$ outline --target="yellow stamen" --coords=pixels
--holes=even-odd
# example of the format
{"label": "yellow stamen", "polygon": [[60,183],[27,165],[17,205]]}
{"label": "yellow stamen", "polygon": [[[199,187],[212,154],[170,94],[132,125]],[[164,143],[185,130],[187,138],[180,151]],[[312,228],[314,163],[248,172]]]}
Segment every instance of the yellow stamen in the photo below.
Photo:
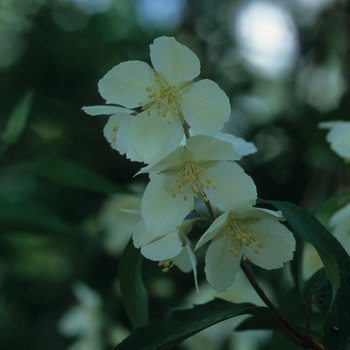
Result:
{"label": "yellow stamen", "polygon": [[176,192],[182,195],[185,202],[190,196],[198,199],[198,194],[201,194],[205,202],[209,201],[208,197],[204,193],[205,189],[210,190],[216,188],[215,183],[213,179],[205,176],[204,169],[200,167],[195,163],[191,162],[187,162],[182,168],[179,172],[174,181],[171,187],[169,188],[172,196],[174,199],[176,196]]}
{"label": "yellow stamen", "polygon": [[244,224],[238,220],[233,220],[228,224],[229,234],[232,246],[228,249],[235,255],[233,256],[238,257],[238,253],[241,249],[242,255],[244,260],[253,260],[253,255],[246,255],[246,248],[252,248],[254,254],[258,255],[263,247],[262,243],[257,241],[260,239],[260,234],[254,234],[252,228]]}

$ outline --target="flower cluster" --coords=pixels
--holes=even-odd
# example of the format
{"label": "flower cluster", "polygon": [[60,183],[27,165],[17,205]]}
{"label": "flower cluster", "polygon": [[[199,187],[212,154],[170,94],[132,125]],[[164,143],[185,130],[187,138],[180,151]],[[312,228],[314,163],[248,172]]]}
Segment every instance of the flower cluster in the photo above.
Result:
{"label": "flower cluster", "polygon": [[[251,261],[255,264],[267,269],[279,268],[286,262],[292,259],[295,243],[292,233],[280,222],[283,218],[280,213],[254,207],[257,197],[256,187],[251,177],[247,175],[237,162],[241,157],[256,152],[254,145],[234,136],[219,133],[230,114],[230,101],[222,89],[213,81],[206,79],[193,81],[200,73],[199,59],[193,52],[170,37],[159,37],[150,47],[150,56],[153,68],[144,62],[136,61],[124,62],[111,69],[99,82],[99,92],[108,105],[84,107],[84,111],[91,115],[105,114],[111,116],[104,130],[105,136],[113,148],[131,160],[146,163],[139,173],[149,173],[150,179],[141,201],[141,220],[136,226],[133,233],[134,244],[146,258],[157,261],[165,273],[175,264],[185,273],[192,270],[196,278],[196,259],[194,250],[211,241],[207,251],[205,272],[209,282],[218,292],[225,291],[233,283],[242,259]],[[193,225],[199,221],[207,223],[208,227],[195,246],[190,239]]]}

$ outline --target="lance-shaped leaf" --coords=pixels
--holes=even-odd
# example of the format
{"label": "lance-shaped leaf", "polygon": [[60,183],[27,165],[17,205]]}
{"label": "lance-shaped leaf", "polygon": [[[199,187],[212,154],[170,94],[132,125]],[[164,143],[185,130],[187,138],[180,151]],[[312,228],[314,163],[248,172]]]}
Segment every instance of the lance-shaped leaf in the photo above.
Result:
{"label": "lance-shaped leaf", "polygon": [[34,94],[32,90],[28,90],[17,104],[13,109],[9,117],[7,122],[6,129],[1,135],[2,141],[8,144],[14,144],[18,139],[22,133],[26,125],[28,117]]}
{"label": "lance-shaped leaf", "polygon": [[148,315],[147,292],[143,284],[141,274],[143,257],[139,250],[134,247],[132,239],[131,238],[123,252],[119,267],[119,273],[120,287],[124,304],[129,318],[134,329],[135,328],[145,326],[148,320]]}
{"label": "lance-shaped leaf", "polygon": [[294,204],[288,202],[270,201],[263,201],[274,206],[282,212],[296,234],[313,245],[321,258],[332,286],[332,299],[330,309],[323,327],[323,337],[325,348],[334,350],[343,348],[349,339],[350,335],[350,324],[349,320],[350,310],[350,304],[349,300],[350,290],[350,261],[348,255],[342,246],[338,241],[314,216],[304,209]]}
{"label": "lance-shaped leaf", "polygon": [[174,311],[169,318],[164,321],[156,320],[150,322],[147,326],[136,329],[132,334],[121,343],[116,346],[114,350],[128,350],[132,349],[145,350],[163,350],[170,349],[191,336],[217,323],[236,316],[247,314],[253,315],[267,319],[272,319],[278,323],[278,316],[276,312],[265,307],[259,307],[251,303],[244,303],[236,304],[220,299],[215,299],[205,304],[197,305],[190,309]]}
{"label": "lance-shaped leaf", "polygon": [[32,159],[21,164],[20,166],[32,171],[60,184],[66,185],[95,192],[108,194],[120,192],[120,188],[102,175],[86,166],[60,156],[44,156]]}

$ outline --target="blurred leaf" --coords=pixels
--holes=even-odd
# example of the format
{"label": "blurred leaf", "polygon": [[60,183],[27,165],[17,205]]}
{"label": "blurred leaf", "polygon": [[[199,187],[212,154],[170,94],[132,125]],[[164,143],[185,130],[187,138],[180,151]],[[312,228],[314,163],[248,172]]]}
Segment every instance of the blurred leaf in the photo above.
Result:
{"label": "blurred leaf", "polygon": [[305,285],[302,295],[304,300],[307,302],[311,301],[317,305],[322,306],[329,308],[332,300],[332,291],[330,281],[327,274],[325,269],[321,268],[312,275]]}
{"label": "blurred leaf", "polygon": [[287,350],[300,350],[301,348],[297,345],[287,338],[285,336],[282,332],[278,330],[274,330],[270,343],[268,350],[282,350],[280,349]]}
{"label": "blurred leaf", "polygon": [[278,316],[276,312],[265,307],[259,307],[250,303],[235,304],[221,299],[215,299],[201,305],[195,305],[190,309],[174,311],[169,318],[164,321],[156,320],[150,322],[147,326],[136,329],[133,333],[120,344],[115,347],[115,350],[128,350],[132,349],[145,350],[164,350],[169,349],[202,330],[222,321],[239,315],[250,314],[265,318],[278,320]]}
{"label": "blurred leaf", "polygon": [[122,297],[127,313],[133,327],[134,328],[140,327],[146,325],[148,321],[148,307],[147,298],[148,300],[147,292],[143,284],[141,274],[143,257],[139,250],[135,248],[132,239],[130,239],[122,255],[119,267],[119,278]]}
{"label": "blurred leaf", "polygon": [[[278,306],[280,310],[292,324],[296,326],[301,332],[304,332],[306,323],[307,303],[305,303],[299,290],[295,285],[288,291],[280,301]],[[321,336],[322,334],[324,321],[326,317],[326,314],[321,314],[317,312],[313,311],[311,314],[310,325],[310,329],[312,334]]]}
{"label": "blurred leaf", "polygon": [[343,206],[344,205],[349,202],[349,199],[350,191],[346,191],[332,196],[320,204],[313,212],[314,215],[318,217],[318,215],[324,211],[325,211],[330,207],[336,207],[336,204],[339,202],[343,202]]}
{"label": "blurred leaf", "polygon": [[54,212],[45,207],[33,202],[19,203],[11,203],[0,198],[0,232],[12,232],[16,231],[36,233],[52,233],[66,235],[82,235],[82,232],[78,229],[67,224]]}
{"label": "blurred leaf", "polygon": [[7,144],[11,144],[16,143],[18,139],[22,133],[26,125],[28,117],[34,94],[32,90],[28,90],[23,96],[13,109],[9,117],[7,122],[6,129],[1,135],[2,140]]}
{"label": "blurred leaf", "polygon": [[272,201],[263,201],[281,210],[296,234],[313,245],[321,258],[331,282],[333,295],[330,310],[324,324],[323,332],[323,336],[325,348],[334,350],[343,348],[349,339],[350,333],[350,324],[349,320],[350,310],[350,303],[349,299],[350,291],[350,261],[348,255],[342,246],[334,236],[310,213],[304,209],[294,204],[288,202]]}
{"label": "blurred leaf", "polygon": [[65,158],[58,156],[45,156],[41,157],[35,158],[21,164],[20,166],[32,171],[60,184],[66,185],[95,192],[109,194],[120,192],[120,188],[102,175],[98,173],[86,166]]}

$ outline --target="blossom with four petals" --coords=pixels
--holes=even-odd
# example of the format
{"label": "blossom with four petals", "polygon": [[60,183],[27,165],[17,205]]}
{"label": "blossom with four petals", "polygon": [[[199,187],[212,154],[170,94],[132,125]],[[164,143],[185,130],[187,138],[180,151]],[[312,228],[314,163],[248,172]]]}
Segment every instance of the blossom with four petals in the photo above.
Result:
{"label": "blossom with four petals", "polygon": [[[230,113],[230,103],[228,98],[215,82],[206,79],[195,82],[191,81],[200,74],[200,63],[198,58],[191,50],[177,42],[174,38],[166,37],[156,38],[150,48],[150,56],[153,68],[141,61],[130,61],[121,63],[110,70],[98,83],[100,95],[105,99],[107,104],[117,104],[129,109],[141,107],[141,112],[132,117],[132,121],[126,131],[138,156],[146,163],[154,163],[173,151],[180,143],[183,137],[183,124],[187,123],[196,133],[207,135],[214,135],[220,131],[224,123],[228,120]],[[119,115],[119,111],[113,113],[112,109],[106,113],[101,108],[101,114]],[[111,123],[111,132],[116,129],[117,124]],[[122,133],[118,130],[116,142]],[[85,107],[86,113],[93,112]],[[104,106],[95,106],[96,110]]]}
{"label": "blossom with four petals", "polygon": [[165,158],[156,164],[141,169],[140,173],[155,173],[146,188],[141,204],[141,215],[144,219],[148,229],[157,235],[167,232],[180,225],[183,220],[194,208],[195,198],[200,197],[222,210],[227,211],[240,206],[250,206],[255,203],[257,196],[256,188],[253,181],[235,161],[240,159],[234,149],[232,144],[210,136],[196,135],[187,139],[186,146],[180,146]]}
{"label": "blossom with four petals", "polygon": [[216,219],[200,239],[197,244],[196,249],[200,247],[209,241],[212,240],[206,253],[205,260],[206,263],[205,270],[207,281],[219,292],[224,292],[231,286],[235,279],[236,274],[240,267],[241,259],[249,260],[256,265],[266,269],[273,269],[282,267],[284,263],[292,259],[295,248],[295,240],[293,234],[283,225],[279,221],[284,219],[281,213],[259,208],[248,207],[236,209],[225,213]]}

